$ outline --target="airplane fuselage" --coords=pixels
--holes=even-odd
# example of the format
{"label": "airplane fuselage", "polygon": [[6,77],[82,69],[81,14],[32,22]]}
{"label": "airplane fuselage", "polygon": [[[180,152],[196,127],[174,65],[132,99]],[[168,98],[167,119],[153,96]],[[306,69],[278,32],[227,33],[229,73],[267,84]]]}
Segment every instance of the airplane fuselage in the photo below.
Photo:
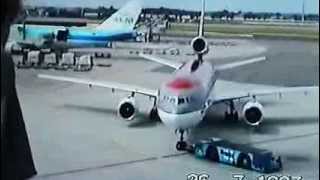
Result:
{"label": "airplane fuselage", "polygon": [[23,30],[22,26],[20,26],[20,31],[24,31],[23,33],[21,32],[21,39],[32,41],[36,41],[53,40],[59,43],[65,43],[73,47],[91,46],[95,46],[104,47],[110,42],[115,41],[132,40],[136,38],[136,32],[130,29],[118,27],[119,28],[114,28],[99,30],[94,28],[90,28],[72,27],[68,28],[57,26],[36,26],[38,25],[31,26],[29,25]]}
{"label": "airplane fuselage", "polygon": [[218,75],[211,63],[206,62],[200,63],[196,70],[192,71],[192,67],[195,61],[190,61],[184,65],[174,73],[172,78],[167,82],[162,85],[159,91],[158,106],[158,110],[159,116],[164,123],[168,126],[174,129],[187,129],[195,126],[200,123],[203,118],[208,107],[208,103],[209,98],[208,98],[215,83]]}

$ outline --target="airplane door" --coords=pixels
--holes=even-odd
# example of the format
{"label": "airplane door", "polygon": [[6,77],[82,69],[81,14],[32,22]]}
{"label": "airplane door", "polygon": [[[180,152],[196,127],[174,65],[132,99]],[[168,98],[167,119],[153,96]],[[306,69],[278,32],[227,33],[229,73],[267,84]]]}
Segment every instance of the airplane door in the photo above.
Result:
{"label": "airplane door", "polygon": [[65,41],[66,42],[68,38],[69,32],[69,30],[67,29],[65,30],[58,30],[57,35],[57,39],[56,37],[57,41]]}

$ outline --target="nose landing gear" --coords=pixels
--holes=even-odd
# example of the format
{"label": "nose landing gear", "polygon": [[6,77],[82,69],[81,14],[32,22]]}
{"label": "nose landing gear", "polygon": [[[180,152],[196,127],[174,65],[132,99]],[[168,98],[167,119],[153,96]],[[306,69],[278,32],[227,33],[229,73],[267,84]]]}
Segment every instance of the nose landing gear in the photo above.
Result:
{"label": "nose landing gear", "polygon": [[178,132],[180,135],[180,139],[177,143],[176,145],[176,149],[179,151],[185,151],[187,148],[187,143],[188,142],[184,141],[184,134],[185,130],[180,129],[175,132]]}

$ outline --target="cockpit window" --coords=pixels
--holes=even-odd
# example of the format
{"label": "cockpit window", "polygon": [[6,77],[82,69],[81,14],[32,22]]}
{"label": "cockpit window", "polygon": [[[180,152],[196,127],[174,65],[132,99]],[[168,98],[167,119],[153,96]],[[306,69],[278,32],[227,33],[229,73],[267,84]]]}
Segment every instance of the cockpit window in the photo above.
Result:
{"label": "cockpit window", "polygon": [[190,97],[186,97],[186,102],[188,103],[192,102],[190,100]]}
{"label": "cockpit window", "polygon": [[167,96],[163,96],[163,100],[165,101],[169,101],[169,97]]}
{"label": "cockpit window", "polygon": [[183,104],[185,103],[185,99],[183,98],[178,98],[178,105]]}
{"label": "cockpit window", "polygon": [[191,103],[191,97],[181,97],[167,96],[163,96],[162,99],[165,102],[169,102],[167,103],[178,105],[187,104]]}
{"label": "cockpit window", "polygon": [[175,104],[176,102],[176,98],[172,97],[170,99],[170,103]]}
{"label": "cockpit window", "polygon": [[191,101],[191,99],[190,101],[191,97],[179,97],[178,100],[178,105],[185,104],[185,103],[189,104]]}

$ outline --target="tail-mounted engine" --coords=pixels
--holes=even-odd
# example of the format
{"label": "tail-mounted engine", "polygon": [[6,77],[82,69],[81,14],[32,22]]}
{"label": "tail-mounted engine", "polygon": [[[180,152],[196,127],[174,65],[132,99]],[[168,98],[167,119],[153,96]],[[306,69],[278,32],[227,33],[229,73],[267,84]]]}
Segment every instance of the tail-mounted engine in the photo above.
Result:
{"label": "tail-mounted engine", "polygon": [[208,53],[209,50],[207,41],[202,37],[199,37],[201,36],[195,38],[191,41],[191,45],[195,53],[199,55],[203,55],[207,53]]}

